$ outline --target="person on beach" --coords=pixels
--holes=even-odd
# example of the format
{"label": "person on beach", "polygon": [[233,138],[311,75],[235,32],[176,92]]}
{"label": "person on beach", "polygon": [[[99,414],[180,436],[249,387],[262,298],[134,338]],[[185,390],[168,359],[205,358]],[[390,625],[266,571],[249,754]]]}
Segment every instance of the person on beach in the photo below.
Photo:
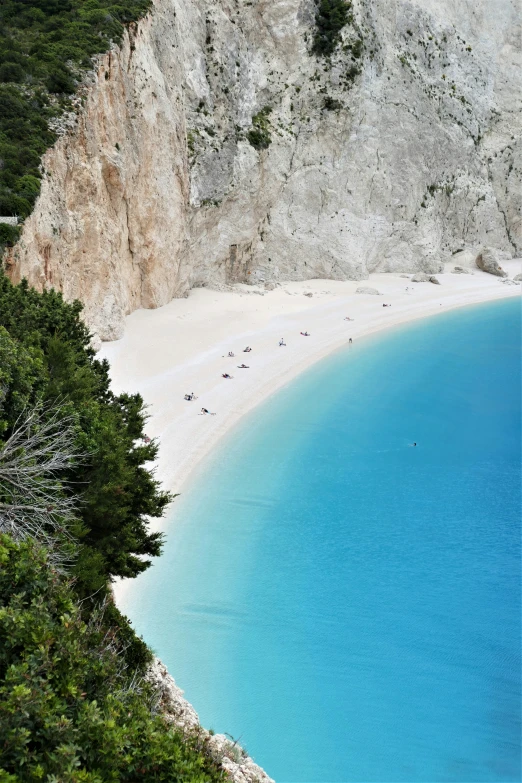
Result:
{"label": "person on beach", "polygon": [[384,307],[388,307],[392,305],[388,304],[384,304],[384,302],[382,306]]}
{"label": "person on beach", "polygon": [[228,352],[228,357],[232,358],[234,357],[234,353],[231,351]]}
{"label": "person on beach", "polygon": [[352,344],[353,342],[352,338],[350,336],[349,340],[349,344]]}
{"label": "person on beach", "polygon": [[185,400],[190,401],[197,399],[194,393],[189,393],[191,394],[185,394],[184,397]]}
{"label": "person on beach", "polygon": [[284,342],[284,338],[281,338],[279,342],[279,346],[286,346],[286,343]]}
{"label": "person on beach", "polygon": [[247,346],[244,350],[243,352],[251,352],[251,347]]}
{"label": "person on beach", "polygon": [[228,373],[224,373],[223,375],[222,373],[222,377],[226,379],[232,379],[232,375],[231,377]]}
{"label": "person on beach", "polygon": [[301,330],[300,334],[303,336],[309,336],[311,335],[307,332],[302,332]]}
{"label": "person on beach", "polygon": [[350,317],[345,317],[344,320],[349,321],[353,321],[354,319]]}
{"label": "person on beach", "polygon": [[200,415],[216,415],[215,413],[211,413],[208,409],[202,407]]}
{"label": "person on beach", "polygon": [[237,367],[240,368],[244,368],[248,369],[250,367],[248,366],[243,363],[242,364]]}

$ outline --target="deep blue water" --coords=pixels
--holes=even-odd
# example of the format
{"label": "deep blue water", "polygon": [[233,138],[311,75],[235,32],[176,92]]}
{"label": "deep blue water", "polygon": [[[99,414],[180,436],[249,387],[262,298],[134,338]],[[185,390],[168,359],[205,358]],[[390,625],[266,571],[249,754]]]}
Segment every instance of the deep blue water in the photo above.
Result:
{"label": "deep blue water", "polygon": [[175,502],[164,555],[129,591],[124,608],[176,677],[207,727],[233,734],[279,783],[441,783],[520,782],[520,502],[520,304],[514,300],[451,312],[361,341],[318,364],[245,418],[202,466],[185,495]]}

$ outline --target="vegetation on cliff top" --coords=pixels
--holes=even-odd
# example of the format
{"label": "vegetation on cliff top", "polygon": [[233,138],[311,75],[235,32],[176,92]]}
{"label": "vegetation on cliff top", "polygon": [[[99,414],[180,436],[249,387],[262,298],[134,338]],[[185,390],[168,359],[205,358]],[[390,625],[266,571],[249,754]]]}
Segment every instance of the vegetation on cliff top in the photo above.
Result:
{"label": "vegetation on cliff top", "polygon": [[105,783],[109,781],[138,781],[176,783],[221,783],[226,778],[206,751],[206,743],[196,736],[186,737],[154,714],[155,694],[144,680],[137,679],[124,667],[120,644],[114,632],[105,628],[102,614],[93,611],[88,618],[80,609],[70,584],[52,567],[45,549],[33,541],[18,543],[0,533],[0,735],[1,739],[0,778],[4,783],[35,783],[45,780],[66,783]]}
{"label": "vegetation on cliff top", "polygon": [[[127,0],[124,5],[105,0],[4,0],[0,5],[0,216],[18,216],[23,219],[30,214],[40,188],[40,158],[57,137],[49,127],[49,120],[59,117],[70,105],[69,95],[75,91],[82,70],[90,68],[93,56],[108,49],[112,41],[120,40],[124,25],[142,16],[150,6],[150,0]],[[4,224],[0,224],[0,244],[10,244],[16,239],[18,231]]]}
{"label": "vegetation on cliff top", "polygon": [[147,465],[155,460],[158,448],[154,442],[146,442],[143,430],[146,417],[142,398],[138,395],[114,395],[109,388],[108,362],[96,359],[89,345],[90,334],[80,317],[81,307],[79,301],[69,305],[55,290],[41,293],[29,288],[25,281],[14,287],[4,275],[0,275],[0,442],[12,433],[18,418],[25,410],[41,405],[59,406],[63,416],[71,418],[74,423],[76,452],[87,455],[80,465],[68,467],[64,475],[63,491],[80,497],[78,517],[73,533],[79,544],[74,571],[77,591],[84,596],[104,589],[108,580],[115,576],[134,577],[151,565],[147,557],[158,555],[161,550],[161,534],[148,532],[146,518],[161,516],[170,496],[162,491]]}
{"label": "vegetation on cliff top", "polygon": [[145,412],[141,396],[110,392],[107,362],[98,361],[89,345],[89,333],[80,318],[81,304],[67,304],[57,291],[38,293],[23,283],[14,287],[0,271],[0,782],[11,783],[51,780],[66,783],[99,783],[134,780],[197,783],[221,782],[224,775],[208,755],[207,741],[197,735],[184,736],[155,715],[155,695],[143,676],[153,655],[111,601],[110,582],[114,576],[134,576],[150,566],[149,557],[161,553],[162,537],[148,531],[148,517],[160,516],[170,498],[159,486],[149,465],[156,459],[157,446],[144,435]]}

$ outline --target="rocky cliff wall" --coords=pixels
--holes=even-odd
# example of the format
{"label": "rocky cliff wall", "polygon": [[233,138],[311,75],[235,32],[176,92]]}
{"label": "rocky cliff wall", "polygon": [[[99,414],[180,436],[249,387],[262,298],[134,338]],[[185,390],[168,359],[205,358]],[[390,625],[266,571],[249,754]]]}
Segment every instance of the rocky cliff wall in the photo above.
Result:
{"label": "rocky cliff wall", "polygon": [[147,678],[154,688],[157,695],[157,709],[167,722],[175,724],[189,737],[197,738],[202,747],[206,749],[210,756],[219,763],[225,772],[230,783],[275,783],[264,770],[258,766],[236,740],[221,734],[214,734],[202,728],[199,722],[199,718],[194,708],[184,697],[184,692],[178,687],[166,668],[159,659],[155,658],[148,671]]}
{"label": "rocky cliff wall", "polygon": [[[510,256],[520,253],[522,242],[521,200],[520,9],[512,0],[411,0],[354,0],[353,17],[331,62],[310,54],[316,6],[312,0],[156,0],[151,14],[129,30],[120,46],[99,60],[69,129],[45,156],[42,193],[7,264],[14,281],[25,275],[35,287],[53,286],[84,302],[87,322],[105,340],[122,335],[124,315],[139,307],[158,307],[195,286],[245,281],[323,277],[364,279],[370,271],[434,271],[457,250],[492,246]],[[255,128],[272,139],[268,147],[256,149],[247,136]]]}

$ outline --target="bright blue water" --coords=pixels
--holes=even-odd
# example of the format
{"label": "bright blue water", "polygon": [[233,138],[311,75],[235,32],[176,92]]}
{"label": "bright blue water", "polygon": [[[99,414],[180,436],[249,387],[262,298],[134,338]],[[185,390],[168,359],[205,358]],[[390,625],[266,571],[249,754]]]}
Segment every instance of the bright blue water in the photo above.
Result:
{"label": "bright blue water", "polygon": [[518,302],[510,301],[457,311],[359,342],[317,365],[244,419],[200,470],[188,492],[176,502],[164,555],[129,592],[125,609],[174,674],[201,715],[203,724],[237,737],[278,782],[478,783],[520,781],[520,318]]}

